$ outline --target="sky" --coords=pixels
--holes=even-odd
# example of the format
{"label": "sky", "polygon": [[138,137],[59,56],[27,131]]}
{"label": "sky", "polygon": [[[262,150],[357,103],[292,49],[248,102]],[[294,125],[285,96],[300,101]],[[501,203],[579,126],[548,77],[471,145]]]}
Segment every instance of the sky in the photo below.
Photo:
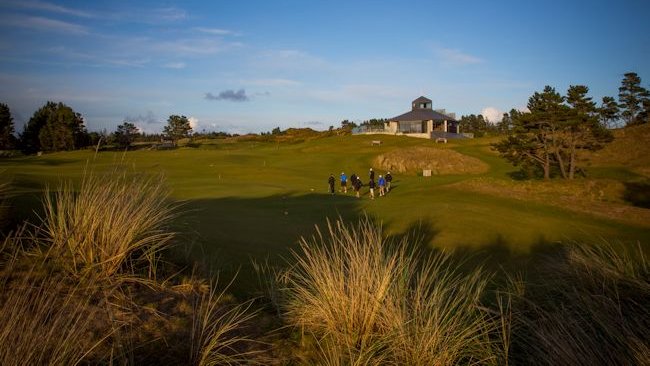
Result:
{"label": "sky", "polygon": [[650,0],[480,1],[270,1],[118,1],[0,0],[0,101],[9,105],[19,133],[34,112],[48,101],[63,102],[82,114],[89,131],[113,130],[126,120],[148,133],[160,132],[171,114],[187,115],[195,131],[257,132],[294,127],[325,129],[346,119],[359,122],[371,118],[390,118],[410,110],[410,102],[421,95],[433,99],[433,107],[462,115],[482,113],[495,123],[503,111],[525,108],[529,97],[549,84],[564,94],[570,85],[585,84],[596,102],[604,96],[616,96],[624,72],[637,72],[646,88],[650,79]]}

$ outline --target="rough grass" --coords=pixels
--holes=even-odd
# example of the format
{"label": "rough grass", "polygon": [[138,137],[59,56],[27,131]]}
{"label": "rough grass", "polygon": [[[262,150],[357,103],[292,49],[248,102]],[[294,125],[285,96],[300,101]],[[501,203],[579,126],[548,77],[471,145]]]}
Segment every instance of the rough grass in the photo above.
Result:
{"label": "rough grass", "polygon": [[169,244],[172,233],[166,231],[165,222],[173,217],[174,205],[166,201],[164,182],[142,177],[129,178],[122,174],[85,177],[77,193],[68,183],[51,198],[48,194],[44,199],[45,213],[39,225],[23,225],[18,232],[5,237],[0,253],[0,342],[0,364],[5,365],[127,363],[193,364],[200,365],[254,363],[257,352],[250,344],[255,344],[242,331],[243,324],[250,322],[255,313],[250,311],[250,303],[238,305],[213,288],[206,291],[179,292],[170,278],[162,282],[152,275],[158,270],[154,254]]}
{"label": "rough grass", "polygon": [[645,256],[648,251],[647,246],[628,249],[605,242],[596,245],[576,244],[568,247],[562,258],[552,258],[544,263],[544,276],[526,284],[526,291],[515,295],[513,339],[517,360],[525,364],[542,365],[570,364],[575,365],[647,365],[650,360],[650,319],[648,315],[648,304],[650,300],[650,268]]}
{"label": "rough grass", "polygon": [[94,319],[101,315],[101,307],[95,305],[101,292],[94,280],[74,281],[65,275],[42,264],[40,261],[34,261],[26,268],[22,268],[26,253],[23,245],[30,240],[24,227],[17,232],[6,237],[1,249],[0,272],[0,284],[3,289],[0,299],[0,365],[77,365],[86,358],[112,334],[111,330],[98,329]]}
{"label": "rough grass", "polygon": [[414,250],[406,241],[397,243],[386,241],[380,228],[365,220],[356,227],[345,226],[340,220],[328,226],[328,232],[311,240],[302,240],[300,249],[294,256],[296,264],[281,276],[285,287],[285,308],[287,321],[303,333],[315,337],[317,344],[316,359],[304,361],[327,364],[379,365],[383,364],[408,365],[496,364],[498,357],[489,335],[499,326],[480,310],[479,304],[489,278],[478,269],[468,275],[457,272],[452,268],[449,256],[440,253],[428,256]]}
{"label": "rough grass", "polygon": [[121,173],[115,173],[107,176],[90,173],[82,181],[78,191],[69,183],[63,185],[52,195],[47,189],[44,200],[44,215],[42,229],[38,231],[43,241],[47,242],[47,250],[54,252],[53,257],[60,260],[60,265],[73,275],[84,275],[91,273],[108,278],[120,273],[134,273],[138,268],[138,262],[145,262],[150,275],[154,275],[158,251],[166,246],[173,236],[171,232],[165,230],[173,216],[173,207],[168,203],[169,191],[160,177],[148,177],[140,175],[131,176]]}
{"label": "rough grass", "polygon": [[195,365],[206,366],[248,364],[246,365],[262,364],[256,357],[262,354],[257,346],[261,342],[252,338],[241,330],[257,316],[257,310],[251,310],[252,300],[242,304],[232,304],[232,301],[227,301],[226,289],[220,291],[216,290],[216,285],[212,285],[209,290],[194,298],[191,332],[191,363]]}
{"label": "rough grass", "polygon": [[464,155],[450,149],[427,147],[414,147],[412,148],[404,148],[381,154],[374,159],[373,165],[387,171],[402,173],[421,173],[423,169],[431,170],[433,175],[460,174],[478,174],[487,172],[489,166],[478,159]]}
{"label": "rough grass", "polygon": [[536,202],[561,208],[569,208],[574,211],[603,218],[614,220],[628,224],[648,227],[650,223],[650,210],[644,208],[632,206],[624,200],[629,191],[629,185],[610,179],[542,182],[544,181],[508,181],[491,178],[476,178],[456,183],[449,186],[461,192],[474,192],[529,202]]}
{"label": "rough grass", "polygon": [[598,166],[605,166],[610,167],[623,166],[650,179],[650,164],[648,164],[648,158],[650,151],[650,147],[647,142],[650,141],[650,125],[645,124],[643,125],[626,127],[614,130],[614,140],[611,144],[606,145],[604,149],[586,154],[583,160],[587,167]]}

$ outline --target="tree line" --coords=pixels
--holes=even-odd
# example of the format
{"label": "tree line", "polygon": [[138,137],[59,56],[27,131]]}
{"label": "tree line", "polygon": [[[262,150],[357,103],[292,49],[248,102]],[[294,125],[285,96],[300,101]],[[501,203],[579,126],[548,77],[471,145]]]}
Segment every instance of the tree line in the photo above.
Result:
{"label": "tree line", "polygon": [[[650,123],[650,91],[641,85],[641,78],[634,72],[624,73],[618,95],[618,102],[613,96],[606,96],[602,98],[600,105],[594,108],[590,113],[595,114],[603,125],[608,128],[613,128]],[[506,134],[513,130],[513,119],[518,118],[521,112],[513,108],[510,112],[504,113],[500,122],[495,123],[480,114],[463,115],[459,121],[461,132],[473,133],[477,138],[485,135]]]}
{"label": "tree line", "polygon": [[502,121],[496,125],[498,130],[507,133],[507,137],[499,142],[492,147],[503,157],[514,165],[522,168],[521,172],[530,177],[540,176],[546,179],[556,176],[566,179],[574,179],[581,171],[578,165],[578,156],[585,151],[601,149],[614,139],[610,128],[617,127],[622,120],[628,126],[650,123],[650,92],[641,86],[641,78],[635,73],[626,73],[619,88],[619,103],[612,97],[603,97],[600,107],[588,96],[589,88],[584,85],[571,85],[563,96],[550,86],[546,86],[542,92],[536,92],[529,98],[526,111],[511,110],[510,114],[504,114]]}
{"label": "tree line", "polygon": [[[134,141],[155,141],[168,140],[175,146],[180,139],[192,136],[193,132],[188,117],[180,115],[171,115],[168,119],[162,133],[147,135],[142,132],[132,122],[126,121],[117,126],[116,130],[109,135],[106,131],[100,132],[87,132],[82,115],[63,103],[49,101],[35,112],[24,127],[23,132],[16,136],[13,118],[7,104],[0,103],[0,150],[11,150],[18,149],[27,154],[31,154],[42,151],[47,152],[73,150],[101,144],[112,144],[121,148],[129,148]],[[217,136],[230,135],[225,133],[204,133],[195,135]]]}

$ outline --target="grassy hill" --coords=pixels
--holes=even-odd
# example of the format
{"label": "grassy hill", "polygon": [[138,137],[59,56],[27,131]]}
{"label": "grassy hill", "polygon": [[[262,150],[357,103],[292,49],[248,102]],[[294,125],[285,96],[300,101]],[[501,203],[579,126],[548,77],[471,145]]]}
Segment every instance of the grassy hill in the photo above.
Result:
{"label": "grassy hill", "polygon": [[[374,147],[371,142],[378,136],[333,136],[321,138],[309,133],[296,133],[297,139],[269,139],[239,138],[215,140],[192,147],[163,151],[102,152],[76,151],[0,160],[3,177],[10,177],[16,196],[13,201],[14,218],[29,217],[38,206],[42,190],[48,185],[54,187],[65,179],[79,180],[87,170],[102,172],[120,165],[128,171],[163,174],[172,190],[172,198],[184,201],[183,214],[177,221],[177,230],[185,233],[177,253],[199,259],[207,265],[233,272],[239,271],[243,288],[256,279],[248,268],[251,259],[281,263],[301,237],[314,235],[314,225],[323,225],[328,217],[355,220],[364,215],[383,225],[386,233],[393,236],[420,235],[431,247],[472,250],[497,247],[509,252],[526,254],[536,246],[575,240],[597,241],[604,238],[630,243],[650,241],[650,210],[633,206],[625,200],[625,183],[643,176],[647,168],[647,146],[640,141],[632,145],[628,140],[638,140],[647,129],[616,131],[617,139],[608,148],[589,157],[585,165],[594,176],[572,182],[521,182],[510,178],[515,169],[496,155],[489,146],[495,139],[453,140],[446,144],[397,136],[381,136],[382,144]],[[394,172],[393,190],[385,197],[369,200],[365,186],[361,200],[344,194],[326,195],[328,174],[357,173],[366,183],[369,169],[379,156],[397,156],[403,151],[413,151],[409,159],[418,160],[417,152],[430,150],[450,153],[423,154],[426,158],[464,156],[470,161],[478,161],[482,169],[465,174],[463,169],[442,169],[438,175],[423,177],[411,170],[402,174]],[[375,165],[378,175],[385,172]]]}

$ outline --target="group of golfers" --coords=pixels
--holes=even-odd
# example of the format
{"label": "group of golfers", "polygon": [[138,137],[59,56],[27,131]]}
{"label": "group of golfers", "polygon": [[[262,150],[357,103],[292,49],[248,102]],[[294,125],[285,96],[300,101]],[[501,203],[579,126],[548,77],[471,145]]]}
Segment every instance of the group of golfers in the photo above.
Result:
{"label": "group of golfers", "polygon": [[[371,167],[369,173],[369,180],[367,185],[369,188],[369,194],[371,199],[375,199],[375,188],[379,188],[379,196],[385,196],[390,191],[391,183],[393,178],[390,172],[387,172],[385,176],[379,175],[376,183],[375,180],[375,172]],[[360,177],[354,173],[350,177],[350,184],[358,199],[361,195],[360,190],[364,185]],[[340,192],[347,194],[348,188],[348,177],[343,171],[340,176]],[[336,181],[333,174],[328,177],[329,192],[333,195],[335,194],[335,183]]]}

